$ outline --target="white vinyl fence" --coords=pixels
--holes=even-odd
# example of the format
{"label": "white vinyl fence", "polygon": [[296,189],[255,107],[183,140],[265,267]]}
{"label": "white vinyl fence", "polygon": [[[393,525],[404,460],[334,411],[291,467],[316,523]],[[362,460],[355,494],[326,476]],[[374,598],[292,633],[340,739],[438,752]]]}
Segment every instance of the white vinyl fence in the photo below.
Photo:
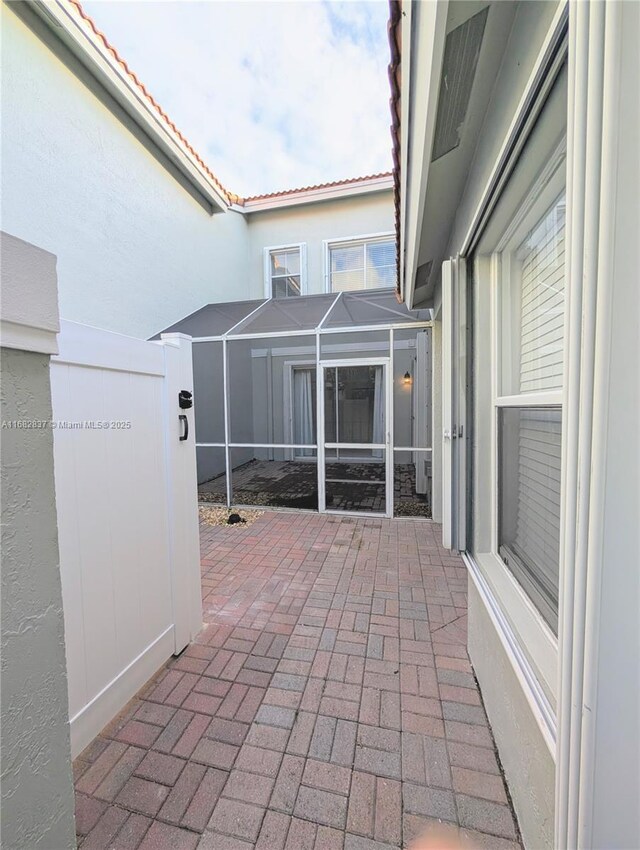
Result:
{"label": "white vinyl fence", "polygon": [[[58,338],[60,354],[51,360],[55,475],[69,691],[72,751],[75,757],[171,655],[180,651],[191,641],[202,625],[193,409],[179,409],[179,390],[193,390],[191,340],[180,334],[165,334],[160,342],[148,342],[64,321]],[[188,438],[181,440],[188,426]]]}

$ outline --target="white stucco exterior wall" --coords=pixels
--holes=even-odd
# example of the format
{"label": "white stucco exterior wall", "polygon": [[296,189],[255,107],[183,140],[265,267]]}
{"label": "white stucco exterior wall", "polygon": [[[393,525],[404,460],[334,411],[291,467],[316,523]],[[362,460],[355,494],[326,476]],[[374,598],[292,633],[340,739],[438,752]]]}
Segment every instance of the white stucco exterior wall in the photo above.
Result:
{"label": "white stucco exterior wall", "polygon": [[114,113],[18,16],[2,3],[2,229],[58,255],[60,317],[140,337],[147,337],[207,303],[248,297],[243,287],[247,278],[246,219],[242,214],[230,211],[212,216],[204,209]]}
{"label": "white stucco exterior wall", "polygon": [[325,291],[324,266],[324,240],[339,240],[377,233],[392,233],[394,229],[393,195],[391,189],[374,193],[250,213],[249,218],[249,297],[254,298],[262,297],[264,292],[264,248],[306,242],[307,262],[307,294],[315,294]]}

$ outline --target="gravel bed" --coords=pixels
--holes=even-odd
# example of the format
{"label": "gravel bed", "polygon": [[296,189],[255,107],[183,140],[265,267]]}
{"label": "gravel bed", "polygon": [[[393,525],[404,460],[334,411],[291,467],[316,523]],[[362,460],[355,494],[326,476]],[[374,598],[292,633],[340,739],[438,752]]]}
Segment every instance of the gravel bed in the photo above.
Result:
{"label": "gravel bed", "polygon": [[[200,520],[207,525],[212,526],[225,526],[231,528],[245,528],[255,522],[265,512],[257,510],[249,510],[221,507],[201,507],[199,509]],[[246,521],[233,524],[229,524],[227,520],[231,514],[237,514]]]}

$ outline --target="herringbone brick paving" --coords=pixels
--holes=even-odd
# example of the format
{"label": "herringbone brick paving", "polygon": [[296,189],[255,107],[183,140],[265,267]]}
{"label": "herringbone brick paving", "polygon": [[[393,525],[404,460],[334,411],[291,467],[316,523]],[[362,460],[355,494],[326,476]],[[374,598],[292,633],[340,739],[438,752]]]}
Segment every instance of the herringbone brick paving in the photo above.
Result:
{"label": "herringbone brick paving", "polygon": [[511,850],[521,846],[493,742],[466,650],[466,571],[461,561],[440,547],[440,528],[432,523],[266,512],[252,527],[201,527],[204,630],[179,658],[171,660],[126,709],[75,761],[78,841],[83,850],[383,850],[409,846],[415,836],[440,821],[457,825],[472,847]]}

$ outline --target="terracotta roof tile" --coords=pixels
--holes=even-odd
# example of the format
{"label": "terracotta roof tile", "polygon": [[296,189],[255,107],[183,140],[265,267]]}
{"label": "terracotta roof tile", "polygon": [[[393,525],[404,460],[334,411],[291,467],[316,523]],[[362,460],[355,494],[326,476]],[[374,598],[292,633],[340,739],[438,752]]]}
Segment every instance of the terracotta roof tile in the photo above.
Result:
{"label": "terracotta roof tile", "polygon": [[270,193],[255,195],[244,198],[244,201],[249,201],[262,200],[290,195],[302,192],[312,191],[320,189],[338,187],[349,185],[379,178],[388,177],[392,176],[392,172],[382,172],[376,174],[351,178],[296,188],[283,190]]}

